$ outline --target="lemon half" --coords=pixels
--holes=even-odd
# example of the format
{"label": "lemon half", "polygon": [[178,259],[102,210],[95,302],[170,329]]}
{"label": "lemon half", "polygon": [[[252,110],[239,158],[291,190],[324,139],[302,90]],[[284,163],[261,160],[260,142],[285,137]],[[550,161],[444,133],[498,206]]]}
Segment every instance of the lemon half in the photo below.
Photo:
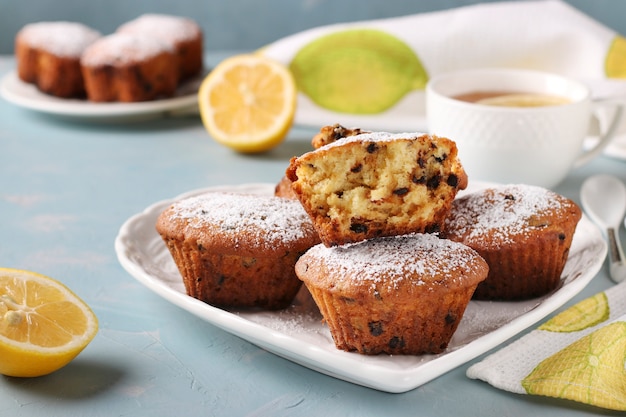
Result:
{"label": "lemon half", "polygon": [[266,151],[275,147],[283,141],[292,125],[296,107],[297,92],[294,80],[288,68],[281,63],[259,54],[241,54],[229,58],[218,64],[203,81],[198,93],[198,100],[202,121],[209,134],[218,142],[237,151],[245,153],[254,153]]}
{"label": "lemon half", "polygon": [[34,272],[14,269],[0,268],[0,374],[18,377],[32,377],[45,375],[57,370],[69,363],[87,346],[97,333],[98,327],[97,318],[90,308],[68,288],[56,280]]}

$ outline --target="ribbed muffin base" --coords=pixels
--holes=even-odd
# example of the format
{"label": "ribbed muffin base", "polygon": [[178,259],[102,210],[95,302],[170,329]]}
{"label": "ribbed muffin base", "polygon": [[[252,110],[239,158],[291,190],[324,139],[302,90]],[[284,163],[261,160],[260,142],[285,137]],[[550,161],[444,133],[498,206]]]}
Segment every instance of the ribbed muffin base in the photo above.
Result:
{"label": "ribbed muffin base", "polygon": [[166,244],[182,276],[187,294],[211,305],[233,307],[255,307],[272,310],[285,308],[289,306],[303,283],[295,275],[294,266],[301,253],[294,251],[288,252],[280,257],[254,257],[240,256],[218,253],[169,238]]}
{"label": "ribbed muffin base", "polygon": [[307,288],[318,306],[329,328],[335,344],[338,349],[372,355],[383,353],[393,354],[416,355],[430,353],[436,354],[444,351],[457,328],[476,286],[461,287],[453,291],[428,288],[409,297],[398,297],[393,300],[384,300],[373,295],[369,298],[353,299],[337,295],[325,289],[316,288],[307,284]]}
{"label": "ribbed muffin base", "polygon": [[491,265],[487,279],[478,285],[474,295],[474,299],[481,300],[520,300],[532,298],[544,295],[559,287],[562,272],[568,257],[574,233],[569,231],[565,233],[559,230],[554,230],[540,236],[535,242],[528,242],[524,245],[507,247],[502,247],[492,250],[477,247],[473,248]]}

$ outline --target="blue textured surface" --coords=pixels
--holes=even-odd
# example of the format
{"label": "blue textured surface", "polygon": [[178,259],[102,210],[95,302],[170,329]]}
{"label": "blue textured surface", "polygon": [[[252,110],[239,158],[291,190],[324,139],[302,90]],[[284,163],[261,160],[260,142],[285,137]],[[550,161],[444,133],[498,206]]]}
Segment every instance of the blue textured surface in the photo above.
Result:
{"label": "blue textured surface", "polygon": [[[294,127],[284,145],[264,155],[241,156],[213,142],[197,117],[163,119],[123,125],[77,123],[28,111],[0,101],[0,266],[29,269],[57,278],[70,287],[92,307],[100,320],[100,331],[92,343],[68,366],[49,376],[34,379],[0,378],[0,417],[145,416],[384,416],[401,415],[424,416],[571,416],[596,415],[598,410],[576,404],[506,393],[464,376],[468,363],[406,394],[387,394],[328,377],[268,353],[193,316],[161,299],[126,273],[116,260],[113,243],[119,228],[126,219],[152,203],[194,189],[213,185],[279,181],[290,157],[309,149],[312,130]],[[611,172],[626,181],[626,162],[602,157],[572,173],[557,191],[578,201],[578,190],[584,178],[592,173]],[[589,286],[567,305],[612,285],[605,265]],[[0,77],[14,68],[13,57],[0,58]]]}
{"label": "blue textured surface", "polygon": [[[206,50],[253,50],[283,37],[311,27],[340,22],[374,19],[439,10],[479,3],[474,0],[421,0],[417,1],[395,0],[344,0],[340,1],[326,0],[207,0],[203,1],[193,0],[92,0],[88,1],[74,0],[0,0],[0,54],[13,53],[13,36],[24,24],[46,20],[67,20],[83,22],[105,33],[109,33],[122,23],[144,13],[166,13],[191,17],[197,20],[205,32]],[[613,0],[568,0],[567,2],[620,33],[626,34],[626,2]]]}

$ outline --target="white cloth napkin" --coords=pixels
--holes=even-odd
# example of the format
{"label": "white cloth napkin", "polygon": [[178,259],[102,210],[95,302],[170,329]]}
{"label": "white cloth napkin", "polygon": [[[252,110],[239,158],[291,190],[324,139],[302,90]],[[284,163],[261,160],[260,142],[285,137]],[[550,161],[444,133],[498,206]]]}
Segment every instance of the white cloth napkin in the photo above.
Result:
{"label": "white cloth napkin", "polygon": [[468,378],[483,380],[497,388],[520,394],[540,395],[571,400],[613,410],[626,411],[626,371],[624,367],[626,358],[626,281],[582,301],[555,316],[531,332],[470,367],[467,371]]}
{"label": "white cloth napkin", "polygon": [[[294,34],[266,46],[260,52],[279,61],[292,68],[301,92],[296,122],[317,126],[341,122],[371,129],[382,128],[425,130],[423,89],[426,81],[439,73],[460,69],[482,67],[511,67],[542,70],[563,74],[588,82],[597,95],[626,97],[626,38],[560,0],[540,0],[487,3],[428,13],[393,18],[328,25]],[[309,47],[316,42],[329,36],[355,31],[372,30],[382,32],[396,43],[391,48],[388,42],[373,42],[365,36],[360,40],[343,41],[344,37],[333,38],[315,51]],[[356,102],[369,100],[368,94],[374,102],[390,101],[388,108],[364,111],[353,103],[338,109],[323,102],[320,96],[332,97],[332,104],[353,96]],[[390,98],[384,94],[393,82],[413,77],[402,95]],[[410,75],[394,73],[400,67],[414,67],[413,57],[424,70]],[[402,44],[415,55],[407,58],[406,51],[397,52]],[[307,92],[305,85],[312,79],[316,80]],[[309,46],[308,56],[303,53]],[[391,56],[395,52],[403,57]]]}

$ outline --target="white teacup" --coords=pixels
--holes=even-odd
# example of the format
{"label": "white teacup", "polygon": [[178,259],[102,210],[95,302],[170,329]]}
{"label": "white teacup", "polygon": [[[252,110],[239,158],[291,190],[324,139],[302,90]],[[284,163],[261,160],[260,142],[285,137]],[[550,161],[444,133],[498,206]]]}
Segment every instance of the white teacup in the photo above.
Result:
{"label": "white teacup", "polygon": [[[583,165],[599,154],[609,142],[619,124],[624,104],[613,101],[593,102],[589,88],[583,83],[555,74],[528,70],[510,69],[473,69],[439,75],[430,80],[426,88],[426,111],[429,131],[434,134],[447,137],[457,143],[460,159],[470,179],[507,183],[525,183],[551,188],[560,183],[573,167]],[[504,106],[465,101],[458,96],[477,92],[503,96],[505,92],[520,92],[525,94],[524,100],[541,101],[540,97],[528,97],[535,94],[546,95],[565,103],[525,107],[510,103]],[[598,110],[598,106],[608,107],[610,116],[593,147],[583,148],[583,142],[590,134],[594,112]],[[514,99],[501,97],[495,100],[505,101]]]}

